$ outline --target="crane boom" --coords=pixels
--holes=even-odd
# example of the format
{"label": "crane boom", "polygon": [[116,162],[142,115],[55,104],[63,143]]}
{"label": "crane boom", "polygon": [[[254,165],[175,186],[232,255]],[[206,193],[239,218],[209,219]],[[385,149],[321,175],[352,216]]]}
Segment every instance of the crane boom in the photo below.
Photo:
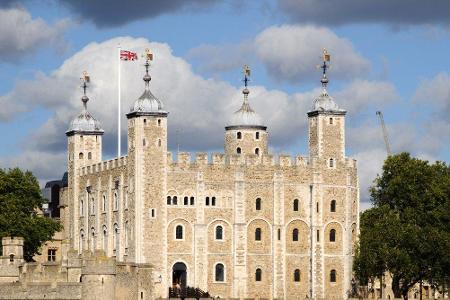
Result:
{"label": "crane boom", "polygon": [[386,148],[386,150],[389,157],[392,153],[391,152],[390,144],[389,142],[387,130],[385,125],[383,115],[381,111],[377,111],[376,113],[378,116],[379,117],[382,129],[383,136]]}

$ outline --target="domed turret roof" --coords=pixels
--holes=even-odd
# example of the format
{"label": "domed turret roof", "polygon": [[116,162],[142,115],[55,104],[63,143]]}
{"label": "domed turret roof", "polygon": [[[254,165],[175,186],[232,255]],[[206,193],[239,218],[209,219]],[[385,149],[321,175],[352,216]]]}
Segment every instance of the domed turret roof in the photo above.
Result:
{"label": "domed turret roof", "polygon": [[87,109],[87,103],[89,99],[86,95],[86,81],[83,86],[84,94],[81,99],[83,103],[83,109],[81,113],[75,118],[71,121],[69,128],[66,132],[66,135],[72,135],[76,133],[89,134],[96,134],[100,135],[104,133],[104,131],[101,127],[100,122],[91,115]]}
{"label": "domed turret roof", "polygon": [[235,112],[231,117],[228,123],[228,126],[264,126],[260,115],[255,112],[251,107],[248,101],[249,90],[246,87],[243,91],[244,96],[244,100],[242,105],[240,109]]}
{"label": "domed turret roof", "polygon": [[345,110],[339,108],[337,104],[333,99],[332,97],[328,95],[327,90],[323,87],[322,93],[316,98],[315,98],[311,111],[321,111],[340,112],[344,112]]}
{"label": "domed turret roof", "polygon": [[157,98],[153,95],[149,88],[149,82],[151,81],[151,77],[148,73],[148,69],[149,65],[148,60],[145,65],[146,67],[146,73],[143,78],[145,85],[145,89],[142,95],[136,100],[131,108],[129,113],[126,115],[129,117],[143,115],[163,115],[167,116],[168,113],[163,109],[163,103]]}

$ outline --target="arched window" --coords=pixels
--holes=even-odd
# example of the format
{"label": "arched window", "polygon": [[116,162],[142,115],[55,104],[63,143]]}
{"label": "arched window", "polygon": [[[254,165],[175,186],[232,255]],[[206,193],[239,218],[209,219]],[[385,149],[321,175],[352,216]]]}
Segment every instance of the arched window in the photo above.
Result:
{"label": "arched window", "polygon": [[161,139],[158,139],[158,147],[161,147]]}
{"label": "arched window", "polygon": [[119,256],[119,248],[120,242],[119,231],[119,227],[117,223],[116,224],[115,222],[114,227],[113,244],[114,248],[113,250],[115,255]]}
{"label": "arched window", "polygon": [[184,203],[182,204],[187,205],[189,204],[189,199],[186,195],[184,198]]}
{"label": "arched window", "polygon": [[331,229],[330,232],[329,238],[330,242],[335,242],[336,236],[336,231],[335,229]]}
{"label": "arched window", "polygon": [[255,209],[257,210],[261,210],[261,199],[259,198],[258,197],[255,201]]}
{"label": "arched window", "polygon": [[255,154],[258,155],[259,155],[259,148],[255,148]]}
{"label": "arched window", "polygon": [[334,166],[334,159],[332,158],[330,158],[329,163],[329,167],[333,168]]}
{"label": "arched window", "polygon": [[9,256],[9,260],[10,262],[14,262],[14,254],[10,254]]}
{"label": "arched window", "polygon": [[183,238],[183,226],[181,225],[177,225],[176,228],[176,239],[178,240],[182,240]]}
{"label": "arched window", "polygon": [[83,154],[81,151],[79,154],[79,159],[83,159]]}
{"label": "arched window", "polygon": [[158,126],[161,126],[161,119],[158,119],[157,124],[158,122]]}
{"label": "arched window", "polygon": [[147,119],[145,119],[143,120],[144,124],[145,126],[147,122]]}
{"label": "arched window", "polygon": [[209,197],[206,197],[205,200],[205,205],[208,206],[209,206],[210,202],[209,199],[210,201]]}
{"label": "arched window", "polygon": [[298,199],[294,199],[293,204],[293,211],[298,211],[299,209],[299,201]]}
{"label": "arched window", "polygon": [[91,160],[92,158],[92,153],[90,152],[88,152],[88,159]]}
{"label": "arched window", "polygon": [[336,273],[336,269],[335,271],[334,269],[330,271],[330,282],[336,282],[337,275]]}
{"label": "arched window", "polygon": [[103,195],[102,198],[102,211],[105,212],[106,212],[107,208],[107,204],[106,195]]}
{"label": "arched window", "polygon": [[177,196],[174,196],[172,199],[172,203],[173,205],[177,205]]}
{"label": "arched window", "polygon": [[108,242],[107,235],[107,228],[104,224],[102,229],[103,233],[102,239],[103,249],[107,255]]}
{"label": "arched window", "polygon": [[90,206],[91,212],[90,211],[91,215],[94,215],[95,213],[95,202],[94,198],[91,198],[91,208]]}
{"label": "arched window", "polygon": [[118,196],[117,192],[114,192],[114,210],[118,210],[119,205],[118,200]]}
{"label": "arched window", "polygon": [[215,232],[215,239],[218,240],[223,240],[223,227],[219,225],[219,226],[216,227]]}
{"label": "arched window", "polygon": [[292,232],[293,236],[293,241],[298,241],[298,230],[296,227],[294,230],[293,228],[293,234]]}
{"label": "arched window", "polygon": [[300,282],[301,275],[300,277],[300,271],[299,269],[295,269],[294,274],[294,281],[296,282]]}
{"label": "arched window", "polygon": [[239,146],[236,150],[237,154],[241,154],[241,149]]}
{"label": "arched window", "polygon": [[125,249],[127,249],[129,244],[129,224],[127,220],[125,223],[124,231],[126,232],[124,232],[125,236],[124,235],[125,241]]}
{"label": "arched window", "polygon": [[259,132],[256,132],[255,134],[255,138],[258,140],[260,136]]}
{"label": "arched window", "polygon": [[80,201],[80,216],[83,216],[84,214],[84,202],[82,198]]}
{"label": "arched window", "polygon": [[261,241],[261,237],[262,231],[261,233],[261,228],[256,228],[255,233],[255,240],[257,241]]}
{"label": "arched window", "polygon": [[143,146],[146,146],[146,141],[144,137],[143,142]]}
{"label": "arched window", "polygon": [[167,205],[171,205],[171,196],[167,196]]}
{"label": "arched window", "polygon": [[79,249],[80,253],[83,251],[84,241],[85,234],[84,236],[84,230],[82,229],[80,230],[79,245]]}
{"label": "arched window", "polygon": [[224,266],[223,264],[219,263],[215,265],[215,281],[218,282],[223,282],[225,281]]}
{"label": "arched window", "polygon": [[332,125],[333,125],[333,118],[329,118],[329,124]]}
{"label": "arched window", "polygon": [[211,200],[211,205],[214,206],[216,205],[216,197],[212,197]]}
{"label": "arched window", "polygon": [[255,274],[255,281],[262,281],[262,270],[259,268],[257,268]]}
{"label": "arched window", "polygon": [[91,250],[94,251],[95,251],[96,246],[95,231],[94,227],[91,227]]}
{"label": "arched window", "polygon": [[242,133],[241,132],[237,132],[237,139],[242,139]]}
{"label": "arched window", "polygon": [[330,211],[332,212],[336,212],[336,200],[332,200],[330,204]]}
{"label": "arched window", "polygon": [[194,205],[195,203],[193,195],[191,198],[190,196],[190,205]]}

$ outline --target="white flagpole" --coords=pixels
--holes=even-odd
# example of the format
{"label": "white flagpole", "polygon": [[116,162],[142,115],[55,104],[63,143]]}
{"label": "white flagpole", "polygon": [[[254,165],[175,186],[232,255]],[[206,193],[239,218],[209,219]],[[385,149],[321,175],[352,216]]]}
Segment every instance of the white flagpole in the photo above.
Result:
{"label": "white flagpole", "polygon": [[121,66],[120,57],[121,47],[119,43],[118,48],[118,53],[117,57],[118,63],[118,134],[118,150],[117,148],[119,158],[121,155],[121,123],[120,119],[121,115]]}

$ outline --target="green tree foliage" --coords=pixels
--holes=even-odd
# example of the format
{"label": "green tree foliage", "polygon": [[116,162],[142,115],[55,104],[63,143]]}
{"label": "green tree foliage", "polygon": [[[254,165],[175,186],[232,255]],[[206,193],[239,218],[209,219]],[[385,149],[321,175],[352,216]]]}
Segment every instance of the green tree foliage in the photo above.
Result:
{"label": "green tree foliage", "polygon": [[402,153],[390,157],[385,161],[382,174],[377,177],[371,190],[371,196],[374,207],[365,211],[361,216],[360,244],[358,248],[354,266],[355,274],[362,284],[379,277],[387,270],[392,276],[392,285],[395,296],[407,298],[408,290],[417,283],[425,281],[438,287],[448,286],[449,282],[450,262],[450,168],[445,163],[439,162],[431,164],[427,161],[413,158],[407,153]]}
{"label": "green tree foliage", "polygon": [[24,248],[24,257],[27,261],[31,261],[33,256],[39,253],[39,249],[44,242],[50,240],[56,231],[62,230],[62,226],[57,222],[38,214],[46,200],[42,197],[38,182],[31,172],[23,172],[17,168],[6,170],[0,169],[0,238],[7,236],[24,237],[25,241]]}

